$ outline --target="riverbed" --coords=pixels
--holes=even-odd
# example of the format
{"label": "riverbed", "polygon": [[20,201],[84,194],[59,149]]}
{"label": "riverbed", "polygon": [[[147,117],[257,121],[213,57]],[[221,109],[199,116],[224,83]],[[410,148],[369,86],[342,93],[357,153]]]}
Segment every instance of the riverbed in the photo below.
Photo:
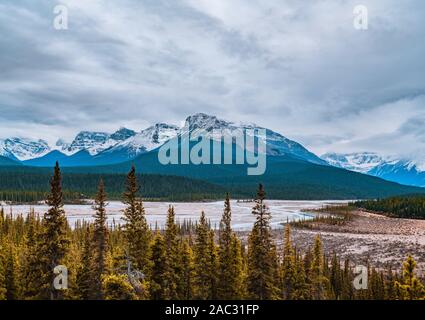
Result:
{"label": "riverbed", "polygon": [[[170,205],[174,206],[176,215],[176,220],[180,222],[192,220],[197,221],[202,211],[204,211],[206,216],[210,221],[213,228],[218,227],[221,216],[223,212],[224,204],[222,200],[215,202],[144,202],[147,221],[153,227],[157,225],[162,228],[166,220],[167,210]],[[345,202],[339,201],[293,201],[271,200],[266,202],[272,215],[271,224],[272,228],[280,228],[288,221],[294,221],[311,218],[313,214],[306,212],[310,209],[316,209],[324,206]],[[232,213],[232,225],[235,230],[242,231],[250,230],[256,218],[251,213],[254,202],[239,202],[235,200],[231,201]],[[82,205],[65,205],[65,210],[68,221],[72,227],[79,220],[92,221],[94,212],[91,204],[84,204]],[[25,216],[33,209],[36,214],[43,215],[49,208],[45,205],[3,205],[5,213],[12,212],[13,215],[21,214]],[[112,201],[108,203],[107,209],[108,223],[122,224],[124,204],[117,201]]]}

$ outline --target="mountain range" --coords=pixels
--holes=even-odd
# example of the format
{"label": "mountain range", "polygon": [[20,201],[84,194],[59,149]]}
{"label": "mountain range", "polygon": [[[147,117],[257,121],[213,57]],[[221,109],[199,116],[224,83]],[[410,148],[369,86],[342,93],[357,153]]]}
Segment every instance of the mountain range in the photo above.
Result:
{"label": "mountain range", "polygon": [[[187,117],[182,128],[171,124],[159,123],[138,132],[127,128],[121,128],[114,133],[82,131],[70,143],[60,138],[54,146],[49,146],[46,141],[21,138],[11,138],[0,140],[0,167],[52,167],[57,160],[67,173],[125,173],[134,162],[142,173],[181,176],[202,180],[223,185],[239,194],[243,194],[247,188],[255,188],[259,180],[275,187],[274,194],[276,198],[304,199],[311,198],[320,199],[359,198],[378,197],[397,194],[423,192],[425,189],[403,186],[396,183],[415,186],[425,186],[425,174],[412,162],[382,157],[374,153],[339,154],[331,153],[319,157],[297,142],[289,139],[274,131],[252,124],[238,123],[222,120],[210,115],[200,113]],[[250,129],[265,129],[266,135],[267,172],[261,177],[246,176],[246,165],[173,165],[163,166],[158,161],[158,148],[169,140],[189,135],[193,137],[206,136],[216,140],[225,135],[237,136]],[[236,140],[232,140],[232,148],[245,148]]]}
{"label": "mountain range", "polygon": [[[77,134],[73,141],[69,143],[60,138],[54,146],[49,146],[44,140],[32,141],[20,138],[11,138],[0,141],[0,156],[17,161],[29,166],[45,167],[54,165],[55,161],[60,161],[61,165],[67,167],[107,165],[119,163],[131,160],[142,154],[149,152],[161,146],[166,142],[178,136],[184,136],[190,134],[192,138],[202,136],[218,139],[223,135],[229,135],[234,136],[242,134],[246,129],[265,129],[254,124],[238,124],[218,119],[214,116],[198,113],[187,118],[183,127],[163,123],[159,123],[138,132],[125,128],[121,128],[113,133],[83,131]],[[266,153],[272,156],[281,156],[289,154],[298,158],[317,164],[326,164],[326,162],[305,148],[300,144],[287,138],[276,132],[266,129],[267,148]]]}
{"label": "mountain range", "polygon": [[410,159],[405,159],[394,156],[382,156],[372,152],[365,152],[361,153],[352,153],[346,154],[330,153],[324,154],[321,158],[333,166],[378,177],[390,181],[396,182],[402,184],[423,187],[425,187],[425,166],[418,161]]}

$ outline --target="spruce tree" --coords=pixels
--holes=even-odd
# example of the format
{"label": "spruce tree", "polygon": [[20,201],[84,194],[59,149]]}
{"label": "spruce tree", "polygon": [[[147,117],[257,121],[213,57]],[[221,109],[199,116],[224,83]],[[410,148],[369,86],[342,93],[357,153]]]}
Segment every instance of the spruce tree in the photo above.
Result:
{"label": "spruce tree", "polygon": [[54,268],[61,265],[68,251],[70,241],[67,236],[68,227],[63,206],[62,179],[58,162],[56,162],[53,176],[50,182],[51,190],[45,203],[50,207],[43,217],[41,233],[37,236],[37,254],[36,261],[33,261],[37,272],[35,285],[36,295],[32,298],[43,299],[48,299],[55,300],[63,298],[63,292],[54,288],[54,280],[56,276],[54,273]]}
{"label": "spruce tree", "polygon": [[194,298],[201,300],[213,299],[216,293],[216,287],[214,287],[214,283],[216,283],[217,262],[215,249],[212,245],[210,227],[206,219],[204,212],[202,212],[200,219],[196,228],[196,238],[194,248]]}
{"label": "spruce tree", "polygon": [[9,243],[7,250],[5,262],[5,284],[7,293],[6,294],[6,300],[16,300],[19,298],[19,294],[17,284],[17,263],[14,245],[11,243]]}
{"label": "spruce tree", "polygon": [[267,206],[264,202],[265,197],[265,193],[262,185],[260,184],[252,213],[256,216],[256,220],[249,238],[248,267],[248,291],[252,299],[264,299],[268,300],[277,298],[278,294],[278,289],[275,277],[276,273],[276,257],[274,256],[275,250],[272,240],[270,226],[270,222],[271,216]]}
{"label": "spruce tree", "polygon": [[6,264],[6,257],[5,250],[4,241],[5,240],[0,237],[0,300],[6,300],[7,293],[6,284],[5,274]]}
{"label": "spruce tree", "polygon": [[283,252],[282,271],[282,299],[292,299],[295,287],[295,283],[297,280],[295,255],[295,251],[292,244],[291,237],[291,228],[289,224],[286,224],[284,234]]}
{"label": "spruce tree", "polygon": [[32,299],[36,298],[39,293],[41,286],[39,276],[41,273],[41,266],[38,260],[39,257],[37,239],[40,227],[38,220],[35,217],[34,213],[30,213],[27,218],[26,225],[27,223],[27,230],[25,234],[23,249],[23,254],[25,258],[22,263],[20,272],[21,274],[20,280],[21,278],[22,295],[24,299]]}
{"label": "spruce tree", "polygon": [[188,300],[192,299],[193,295],[194,268],[193,257],[193,253],[191,248],[187,239],[186,239],[181,242],[182,249],[181,247],[181,261],[182,275],[180,279],[181,283],[181,299]]}
{"label": "spruce tree", "polygon": [[180,246],[178,236],[178,231],[177,226],[175,222],[175,216],[174,207],[170,206],[168,210],[166,225],[165,230],[165,234],[164,238],[166,247],[166,266],[167,270],[166,274],[167,278],[165,281],[167,287],[166,290],[168,294],[170,299],[175,300],[180,299],[183,290],[182,285],[180,278],[182,277],[181,258]]}
{"label": "spruce tree", "polygon": [[332,295],[334,299],[340,299],[342,294],[343,286],[343,275],[341,270],[340,261],[337,256],[335,252],[334,253],[332,257],[330,274],[329,283],[330,281],[331,290],[330,294]]}
{"label": "spruce tree", "polygon": [[76,282],[77,286],[77,290],[79,298],[83,300],[91,300],[96,298],[98,293],[95,281],[97,276],[94,272],[93,263],[93,256],[91,238],[92,238],[91,231],[88,225],[84,236],[84,240],[82,254],[79,267],[77,273]]}
{"label": "spruce tree", "polygon": [[224,211],[221,219],[219,233],[219,249],[218,253],[219,267],[218,298],[224,300],[232,300],[241,298],[241,289],[242,263],[240,249],[240,244],[234,236],[231,225],[231,208],[229,194],[227,194],[224,206]]}
{"label": "spruce tree", "polygon": [[123,228],[127,243],[127,254],[133,266],[146,275],[149,273],[150,267],[150,260],[149,262],[150,250],[151,232],[147,223],[145,215],[145,211],[141,199],[138,197],[139,187],[137,180],[135,167],[133,165],[129,173],[128,173],[126,181],[126,189],[123,196],[123,202],[127,206],[124,211],[124,219],[126,223]]}
{"label": "spruce tree", "polygon": [[96,294],[94,298],[99,299],[103,299],[102,290],[102,277],[109,272],[107,262],[109,239],[109,232],[107,224],[106,205],[106,194],[103,180],[100,179],[98,187],[98,191],[95,200],[95,204],[92,208],[95,210],[94,221],[93,244],[94,250],[93,273],[93,283]]}
{"label": "spruce tree", "polygon": [[295,281],[293,285],[293,290],[291,295],[290,298],[294,300],[308,300],[310,296],[310,288],[307,283],[305,268],[303,258],[299,255],[295,258],[296,268]]}
{"label": "spruce tree", "polygon": [[170,278],[169,272],[170,272],[168,265],[166,253],[166,245],[163,236],[157,231],[156,235],[153,242],[151,251],[152,269],[150,280],[150,299],[155,300],[166,300],[170,299],[170,291],[168,283]]}
{"label": "spruce tree", "polygon": [[326,299],[327,280],[324,274],[324,258],[323,253],[322,244],[319,234],[315,239],[314,247],[313,252],[313,258],[311,267],[311,271],[310,275],[312,284],[312,294],[314,300],[322,300]]}

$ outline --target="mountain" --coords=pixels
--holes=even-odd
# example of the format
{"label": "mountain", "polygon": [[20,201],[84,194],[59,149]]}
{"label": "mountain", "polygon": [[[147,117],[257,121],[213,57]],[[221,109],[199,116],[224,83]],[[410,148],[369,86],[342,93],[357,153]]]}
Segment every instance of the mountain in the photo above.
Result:
{"label": "mountain", "polygon": [[31,141],[33,140],[26,138],[22,138],[14,137],[9,139],[0,140],[0,156],[6,157],[13,160],[26,160],[42,156],[50,151],[50,148],[47,142],[43,140]]}
{"label": "mountain", "polygon": [[0,157],[0,166],[20,166],[21,164],[20,162],[13,160],[7,157],[1,156]]}
{"label": "mountain", "polygon": [[425,189],[401,185],[375,177],[326,165],[321,165],[309,162],[290,155],[276,156],[267,156],[267,168],[265,174],[260,176],[247,176],[247,165],[223,165],[204,164],[200,165],[189,164],[185,165],[161,165],[158,160],[158,149],[140,155],[131,161],[114,165],[105,166],[64,168],[64,172],[68,174],[83,173],[97,174],[101,173],[116,174],[123,174],[129,171],[133,163],[137,168],[138,172],[145,174],[156,174],[170,176],[177,176],[209,182],[223,187],[232,194],[248,195],[248,197],[254,197],[259,182],[265,184],[268,198],[273,199],[303,200],[356,199],[362,199],[379,198],[403,194],[424,193]]}
{"label": "mountain", "polygon": [[414,161],[410,160],[396,160],[385,163],[383,163],[371,169],[368,173],[374,176],[380,177],[387,180],[409,185],[417,186],[421,187],[425,187],[425,170],[423,170],[421,165]]}
{"label": "mountain", "polygon": [[331,165],[336,167],[343,168],[349,170],[363,173],[367,173],[374,168],[380,165],[385,163],[385,159],[377,154],[370,152],[366,152],[362,153],[352,153],[346,154],[328,153],[321,156],[321,158]]}
{"label": "mountain", "polygon": [[[169,140],[179,135],[180,129],[176,126],[163,123],[159,123],[144,130],[128,138],[99,154],[98,157],[99,163],[114,163],[123,162],[134,158],[143,153],[150,151],[159,147]],[[109,161],[105,161],[105,159],[112,159]]]}
{"label": "mountain", "polygon": [[[326,161],[325,161],[309,151],[300,144],[287,138],[276,132],[253,124],[246,124],[242,123],[238,124],[218,119],[217,117],[208,115],[203,113],[198,113],[186,119],[185,124],[180,133],[180,135],[191,135],[191,137],[197,137],[201,136],[208,137],[214,140],[219,140],[224,136],[228,136],[239,137],[244,135],[244,133],[250,133],[254,130],[260,130],[262,129],[266,131],[266,154],[269,156],[279,156],[290,155],[313,163],[327,165]],[[244,148],[244,146],[236,140],[236,143],[239,147]]]}
{"label": "mountain", "polygon": [[[164,123],[159,123],[138,132],[123,127],[111,134],[105,132],[87,131],[80,131],[72,142],[67,142],[62,139],[58,139],[55,145],[51,148],[42,139],[37,142],[21,139],[19,145],[16,138],[4,140],[4,147],[0,149],[0,154],[13,160],[23,160],[25,165],[38,166],[53,166],[56,161],[60,162],[62,166],[98,166],[121,163],[134,159],[140,155],[158,148],[171,139],[178,137],[186,137],[197,138],[201,136],[218,141],[225,137],[233,138],[239,147],[251,151],[249,146],[245,146],[244,141],[233,137],[242,137],[245,133],[252,136],[254,130],[265,130],[265,137],[259,138],[267,141],[266,154],[270,156],[282,156],[289,155],[313,163],[327,165],[325,161],[309,151],[300,144],[285,137],[277,132],[252,124],[236,123],[219,119],[214,116],[203,113],[198,113],[186,118],[185,124],[181,127]],[[22,152],[23,146],[26,146],[27,153]],[[12,149],[11,142],[15,142]]]}
{"label": "mountain", "polygon": [[86,166],[95,165],[95,163],[93,160],[93,156],[86,150],[82,150],[70,155],[67,155],[57,150],[54,150],[47,154],[42,157],[23,161],[23,165],[24,164],[28,166],[43,167],[53,167],[57,160],[62,167]]}
{"label": "mountain", "polygon": [[322,156],[322,159],[326,160],[332,166],[363,173],[381,178],[390,181],[413,186],[425,187],[425,167],[416,161],[403,159],[400,159],[394,156],[381,156],[375,153],[367,152],[362,153],[354,153],[346,154],[328,153]]}

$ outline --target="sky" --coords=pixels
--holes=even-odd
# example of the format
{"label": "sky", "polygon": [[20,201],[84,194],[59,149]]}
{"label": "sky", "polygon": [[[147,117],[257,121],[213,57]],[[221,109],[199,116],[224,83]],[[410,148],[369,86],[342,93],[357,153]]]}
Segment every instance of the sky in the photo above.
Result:
{"label": "sky", "polygon": [[[1,0],[0,5],[0,138],[15,137],[43,138],[53,144],[59,137],[69,141],[81,130],[113,132],[123,126],[139,131],[157,122],[180,124],[189,115],[202,112],[232,121],[253,122],[278,132],[301,143],[315,153],[372,151],[385,155],[425,157],[425,0],[361,0],[320,0],[310,1],[288,0],[62,0]],[[368,8],[368,30],[359,30],[353,27],[353,9],[358,3]],[[54,29],[54,8],[61,4],[68,8],[68,30]]]}

